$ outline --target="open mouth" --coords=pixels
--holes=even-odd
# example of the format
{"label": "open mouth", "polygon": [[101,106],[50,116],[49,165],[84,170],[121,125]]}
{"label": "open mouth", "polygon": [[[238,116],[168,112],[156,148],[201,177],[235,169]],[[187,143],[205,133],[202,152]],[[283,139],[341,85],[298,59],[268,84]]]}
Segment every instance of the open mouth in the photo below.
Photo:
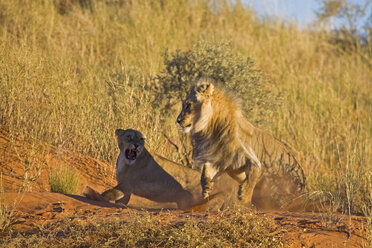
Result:
{"label": "open mouth", "polygon": [[125,155],[128,160],[135,160],[137,156],[137,150],[131,149],[127,149],[126,148]]}

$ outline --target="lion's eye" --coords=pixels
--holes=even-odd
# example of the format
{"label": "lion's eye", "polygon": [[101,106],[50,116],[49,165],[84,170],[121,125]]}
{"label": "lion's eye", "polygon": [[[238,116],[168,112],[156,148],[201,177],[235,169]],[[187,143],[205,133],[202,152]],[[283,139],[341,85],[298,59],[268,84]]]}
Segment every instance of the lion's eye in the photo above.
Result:
{"label": "lion's eye", "polygon": [[190,103],[187,103],[185,109],[188,110],[190,109],[191,105]]}

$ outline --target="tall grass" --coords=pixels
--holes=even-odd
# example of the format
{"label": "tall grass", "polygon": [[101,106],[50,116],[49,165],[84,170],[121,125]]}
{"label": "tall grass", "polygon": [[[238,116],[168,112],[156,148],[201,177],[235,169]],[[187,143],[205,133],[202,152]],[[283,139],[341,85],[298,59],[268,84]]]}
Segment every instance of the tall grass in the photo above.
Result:
{"label": "tall grass", "polygon": [[177,142],[177,126],[173,123],[178,113],[172,113],[168,118],[168,124],[164,126],[149,100],[154,95],[151,90],[152,79],[164,71],[163,53],[167,50],[188,50],[199,40],[214,42],[229,41],[234,52],[251,57],[267,76],[271,78],[277,91],[282,94],[284,101],[279,111],[264,128],[291,144],[302,153],[306,161],[305,169],[311,189],[325,191],[339,197],[345,210],[356,212],[371,208],[372,134],[372,74],[370,58],[360,50],[345,53],[335,45],[330,44],[327,34],[320,31],[299,30],[294,23],[284,23],[279,20],[257,20],[253,11],[238,2],[198,0],[150,1],[91,1],[93,8],[85,8],[74,1],[68,11],[62,13],[52,1],[0,1],[0,127],[7,129],[13,136],[48,143],[110,161],[117,155],[114,134],[114,129],[131,127],[141,130],[147,137],[147,143],[155,151],[173,159],[177,158],[174,150],[161,134],[165,129],[168,136]]}

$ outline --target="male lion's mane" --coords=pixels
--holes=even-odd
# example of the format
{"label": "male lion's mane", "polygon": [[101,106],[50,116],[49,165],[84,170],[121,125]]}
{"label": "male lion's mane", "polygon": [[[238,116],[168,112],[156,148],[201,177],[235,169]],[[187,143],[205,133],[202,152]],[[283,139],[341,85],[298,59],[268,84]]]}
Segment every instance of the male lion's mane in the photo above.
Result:
{"label": "male lion's mane", "polygon": [[[193,144],[193,159],[200,164],[207,162],[211,163],[216,169],[223,170],[229,167],[235,170],[240,168],[247,164],[247,156],[246,145],[252,138],[254,130],[253,125],[246,120],[242,113],[239,99],[234,96],[231,92],[219,86],[216,86],[211,96],[212,110],[211,116],[207,125],[199,132],[191,133],[191,137]],[[200,117],[194,125],[197,126],[198,122],[201,118]],[[195,113],[195,115],[201,115],[201,113]],[[197,112],[199,109],[195,109]]]}

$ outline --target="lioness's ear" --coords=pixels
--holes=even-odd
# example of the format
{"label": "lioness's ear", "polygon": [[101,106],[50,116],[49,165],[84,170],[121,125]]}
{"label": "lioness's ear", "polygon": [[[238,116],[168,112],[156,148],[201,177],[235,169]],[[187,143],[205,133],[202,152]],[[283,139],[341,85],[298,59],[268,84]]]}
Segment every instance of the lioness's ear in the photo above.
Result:
{"label": "lioness's ear", "polygon": [[125,130],[121,129],[117,129],[115,132],[116,136],[120,136],[124,134]]}

